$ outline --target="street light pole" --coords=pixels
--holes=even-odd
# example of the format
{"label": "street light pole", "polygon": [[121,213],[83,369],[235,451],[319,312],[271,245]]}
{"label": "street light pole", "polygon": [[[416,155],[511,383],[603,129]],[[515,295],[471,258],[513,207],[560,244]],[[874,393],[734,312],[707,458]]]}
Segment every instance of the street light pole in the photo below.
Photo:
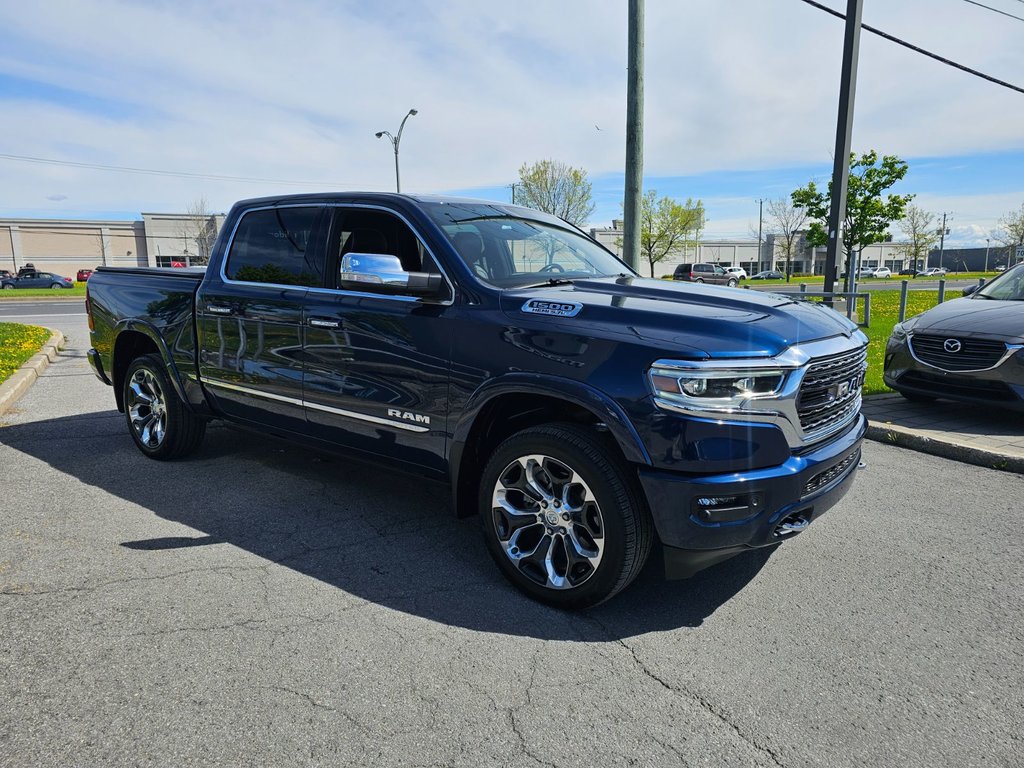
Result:
{"label": "street light pole", "polygon": [[987,274],[988,270],[989,253],[990,245],[990,238],[986,237],[986,242],[985,265],[984,270]]}
{"label": "street light pole", "polygon": [[400,192],[399,152],[399,147],[405,124],[409,117],[418,114],[418,110],[411,108],[401,122],[397,135],[393,136],[389,131],[379,131],[374,135],[378,138],[386,136],[391,142],[393,146],[395,158],[396,188],[396,192]]}

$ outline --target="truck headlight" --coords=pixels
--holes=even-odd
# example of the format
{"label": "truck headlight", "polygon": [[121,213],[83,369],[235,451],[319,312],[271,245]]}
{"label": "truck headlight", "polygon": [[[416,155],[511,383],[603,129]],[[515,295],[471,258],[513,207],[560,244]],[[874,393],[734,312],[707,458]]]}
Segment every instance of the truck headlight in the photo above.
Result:
{"label": "truck headlight", "polygon": [[683,370],[654,367],[649,372],[649,380],[656,398],[672,404],[704,411],[742,411],[750,400],[776,397],[784,386],[787,371],[783,369],[762,368],[754,369],[703,369]]}

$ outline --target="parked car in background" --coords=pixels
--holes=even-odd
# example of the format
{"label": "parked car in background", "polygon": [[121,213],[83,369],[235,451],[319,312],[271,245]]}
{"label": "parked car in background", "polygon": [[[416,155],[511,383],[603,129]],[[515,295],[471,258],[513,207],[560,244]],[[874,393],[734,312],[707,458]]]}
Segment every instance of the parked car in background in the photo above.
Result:
{"label": "parked car in background", "polygon": [[947,272],[946,268],[934,267],[919,271],[914,277],[938,277],[945,276]]}
{"label": "parked car in background", "polygon": [[37,271],[33,263],[29,262],[24,265],[18,270],[17,277],[21,277],[28,274],[34,273]]}
{"label": "parked car in background", "polygon": [[673,275],[674,280],[723,285],[734,287],[738,285],[739,277],[729,273],[722,267],[712,264],[697,264],[685,263],[677,266]]}
{"label": "parked car in background", "polygon": [[894,326],[887,344],[884,360],[884,379],[886,384],[912,401],[929,401],[944,398],[1006,407],[1024,411],[1024,265],[1005,272],[980,288],[972,287],[969,297],[946,302]]}
{"label": "parked car in background", "polygon": [[0,280],[14,277],[13,273],[8,270],[4,269],[0,269]]}
{"label": "parked car in background", "polygon": [[898,274],[902,276],[904,275],[915,276],[919,270],[912,268],[905,268],[900,270]]}
{"label": "parked car in background", "polygon": [[998,265],[995,267],[995,271],[1000,273],[1005,271],[1007,266],[1003,265]]}
{"label": "parked car in background", "polygon": [[0,288],[5,289],[44,288],[60,289],[65,288],[70,289],[74,287],[74,282],[69,278],[46,272],[26,272],[20,269],[18,278],[7,278],[0,280]]}
{"label": "parked car in background", "polygon": [[78,282],[86,282],[89,278],[93,271],[94,270],[88,269],[79,269],[76,276]]}
{"label": "parked car in background", "polygon": [[893,275],[890,269],[886,267],[880,267],[873,270],[870,275],[871,277],[876,278],[889,279]]}
{"label": "parked car in background", "polygon": [[739,280],[747,279],[748,275],[745,269],[741,267],[732,266],[730,267],[724,267],[725,271],[730,274],[735,275]]}
{"label": "parked car in background", "polygon": [[754,275],[749,279],[754,280],[769,280],[784,279],[784,275],[780,271],[774,270],[765,270]]}

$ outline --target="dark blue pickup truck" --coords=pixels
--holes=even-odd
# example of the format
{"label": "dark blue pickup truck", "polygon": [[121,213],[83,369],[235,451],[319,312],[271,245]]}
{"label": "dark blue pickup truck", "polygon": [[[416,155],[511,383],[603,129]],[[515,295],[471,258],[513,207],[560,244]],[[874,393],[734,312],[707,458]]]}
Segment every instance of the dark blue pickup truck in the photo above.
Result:
{"label": "dark blue pickup truck", "polygon": [[205,270],[98,269],[89,280],[90,361],[98,377],[111,386],[138,449],[154,459],[177,459],[197,449],[209,419],[220,419],[326,449],[356,452],[392,467],[451,484],[456,515],[480,515],[487,546],[506,577],[533,597],[565,608],[594,605],[626,587],[656,550],[669,576],[684,576],[751,548],[775,545],[801,531],[845,495],[857,470],[866,422],[860,412],[867,339],[852,323],[826,307],[753,291],[644,279],[583,233],[556,218],[529,209],[491,202],[407,195],[347,193],[248,200],[233,206]]}

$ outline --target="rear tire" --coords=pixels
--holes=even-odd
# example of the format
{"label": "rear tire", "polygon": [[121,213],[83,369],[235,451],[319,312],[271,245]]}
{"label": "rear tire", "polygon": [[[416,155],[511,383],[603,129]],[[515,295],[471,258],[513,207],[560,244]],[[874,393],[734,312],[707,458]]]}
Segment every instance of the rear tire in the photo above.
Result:
{"label": "rear tire", "polygon": [[693,281],[693,282],[698,283],[704,283],[704,280],[701,278],[695,278]]}
{"label": "rear tire", "polygon": [[594,606],[614,596],[636,578],[649,556],[654,534],[652,521],[635,479],[610,438],[591,428],[562,423],[526,428],[507,439],[495,450],[482,473],[478,502],[485,542],[499,569],[516,587],[534,599],[559,608],[579,609]]}
{"label": "rear tire", "polygon": [[54,283],[50,285],[51,290],[58,290],[63,289],[63,285],[59,283]]}
{"label": "rear tire", "polygon": [[129,432],[140,451],[151,459],[170,460],[186,456],[197,448],[205,435],[206,420],[191,412],[175,391],[161,359],[156,354],[137,357],[128,367],[123,385],[125,415]]}

